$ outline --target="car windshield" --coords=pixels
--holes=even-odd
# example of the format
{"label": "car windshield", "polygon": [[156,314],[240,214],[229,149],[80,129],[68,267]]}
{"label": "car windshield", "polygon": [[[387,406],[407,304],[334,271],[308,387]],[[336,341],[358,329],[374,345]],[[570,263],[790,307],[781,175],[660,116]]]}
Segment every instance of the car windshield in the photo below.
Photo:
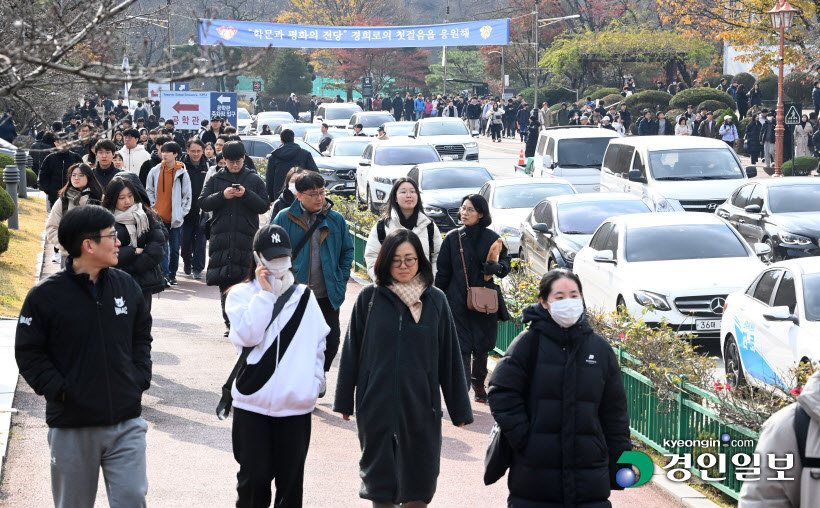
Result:
{"label": "car windshield", "polygon": [[320,158],[324,156],[319,152],[312,146],[305,142],[300,139],[296,139],[295,142],[298,146],[306,150],[311,153],[314,158]]}
{"label": "car windshield", "polygon": [[279,126],[286,123],[292,123],[292,117],[291,119],[276,117],[271,117],[263,119],[259,122],[257,131],[262,132],[262,125],[268,125],[271,129],[273,132]]}
{"label": "car windshield", "polygon": [[820,212],[820,185],[790,185],[786,186],[777,186],[769,188],[769,207],[773,213],[817,212]]}
{"label": "car windshield", "polygon": [[408,136],[412,132],[414,125],[413,123],[400,123],[393,122],[385,124],[385,133],[389,136]]}
{"label": "car windshield", "polygon": [[[304,141],[311,143],[317,143],[321,139],[323,135],[319,129],[309,130],[304,134]],[[350,135],[347,131],[339,129],[334,129],[328,131],[327,135],[332,139],[342,137],[350,137]]]}
{"label": "car windshield", "polygon": [[435,121],[433,122],[425,122],[420,125],[419,136],[431,136],[454,135],[463,135],[468,136],[470,135],[464,123],[459,121]]}
{"label": "car windshield", "polygon": [[559,230],[565,234],[580,234],[587,235],[591,234],[606,220],[614,216],[650,212],[648,207],[643,201],[607,201],[603,202],[582,202],[558,204],[557,225]]}
{"label": "car windshield", "polygon": [[251,118],[249,113],[246,109],[242,108],[241,108],[237,110],[237,114],[239,119],[249,119]]}
{"label": "car windshield", "polygon": [[432,146],[428,145],[418,145],[416,146],[398,146],[382,147],[376,151],[374,163],[378,165],[410,165],[440,161],[438,154]]}
{"label": "car windshield", "polygon": [[634,262],[745,257],[749,255],[741,240],[725,224],[682,224],[628,229],[626,233],[625,248],[627,262]]}
{"label": "car windshield", "polygon": [[705,149],[700,148],[649,152],[649,165],[652,176],[656,180],[704,180],[741,179],[745,177],[729,146],[725,148]]}
{"label": "car windshield", "polygon": [[359,117],[358,122],[362,124],[366,128],[375,128],[383,124],[395,121],[391,114],[380,114],[378,115],[363,115]]}
{"label": "car windshield", "polygon": [[814,273],[803,276],[803,288],[806,318],[808,321],[820,321],[820,273]]}
{"label": "car windshield", "polygon": [[348,120],[354,113],[361,112],[361,108],[357,106],[353,105],[353,106],[326,108],[326,120],[342,120],[340,119]]}
{"label": "car windshield", "polygon": [[370,140],[362,141],[354,141],[335,144],[331,147],[330,152],[331,156],[360,156],[366,147],[370,142]]}
{"label": "car windshield", "polygon": [[465,167],[460,167],[454,168],[441,168],[423,171],[421,179],[420,186],[423,190],[456,189],[461,188],[473,188],[478,189],[488,181],[492,179],[492,177],[485,168]]}
{"label": "car windshield", "polygon": [[573,194],[574,190],[570,185],[562,184],[545,184],[541,185],[527,184],[520,185],[512,185],[496,187],[493,197],[493,207],[497,209],[531,208],[544,199],[551,196],[569,194]]}
{"label": "car windshield", "polygon": [[600,168],[603,160],[604,154],[611,138],[599,138],[594,138],[563,139],[558,141],[557,164],[561,167],[593,167]]}

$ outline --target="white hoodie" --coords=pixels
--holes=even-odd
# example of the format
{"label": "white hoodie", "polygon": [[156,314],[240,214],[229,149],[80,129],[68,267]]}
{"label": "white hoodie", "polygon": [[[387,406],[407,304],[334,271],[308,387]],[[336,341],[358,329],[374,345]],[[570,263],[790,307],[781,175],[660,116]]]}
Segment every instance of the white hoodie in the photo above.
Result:
{"label": "white hoodie", "polygon": [[[260,390],[250,395],[244,395],[238,392],[235,382],[232,388],[233,406],[245,410],[273,417],[283,417],[306,414],[313,412],[324,377],[324,353],[326,346],[326,337],[330,330],[326,323],[315,296],[311,293],[305,312],[294,337],[273,375]],[[306,287],[300,284],[265,333],[265,328],[268,324],[277,298],[273,293],[263,290],[257,280],[233,286],[228,294],[225,309],[231,323],[229,338],[240,355],[243,347],[256,346],[246,359],[249,365],[257,363],[270,346],[277,347],[279,334],[293,315]]]}
{"label": "white hoodie", "polygon": [[123,158],[123,170],[132,174],[139,175],[141,166],[147,161],[151,159],[151,155],[146,151],[143,145],[139,144],[133,149],[128,149],[127,147],[123,147],[119,152]]}

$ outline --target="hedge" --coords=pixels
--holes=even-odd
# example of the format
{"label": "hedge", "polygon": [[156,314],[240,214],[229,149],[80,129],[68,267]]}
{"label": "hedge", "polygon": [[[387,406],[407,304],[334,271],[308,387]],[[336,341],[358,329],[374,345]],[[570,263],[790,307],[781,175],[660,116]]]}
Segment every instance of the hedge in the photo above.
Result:
{"label": "hedge", "polygon": [[669,102],[670,107],[678,109],[685,109],[689,105],[697,105],[705,101],[718,101],[733,109],[736,109],[736,103],[729,94],[712,88],[699,87],[687,89],[676,94]]}
{"label": "hedge", "polygon": [[594,100],[593,94],[604,87],[604,85],[600,84],[592,84],[594,85],[590,85],[587,89],[585,89],[581,95],[581,99],[585,100],[587,96],[588,97],[592,97]]}
{"label": "hedge", "polygon": [[776,75],[771,74],[759,79],[756,83],[759,85],[763,101],[777,101],[778,83],[778,79]]}
{"label": "hedge", "polygon": [[718,112],[726,109],[730,109],[729,105],[724,102],[713,100],[708,100],[698,104],[696,107],[696,112],[700,112],[705,108],[709,111],[717,113]]}
{"label": "hedge", "polygon": [[[567,102],[570,104],[576,101],[576,97],[575,92],[554,87],[543,87],[538,89],[538,97],[539,107],[542,102],[547,101],[550,106],[563,102]],[[522,98],[529,104],[534,105],[534,88],[528,88],[521,91]]]}
{"label": "hedge", "polygon": [[0,223],[0,254],[6,252],[8,248],[10,239],[10,234],[9,230],[5,224]]}
{"label": "hedge", "polygon": [[31,168],[26,168],[26,179],[28,188],[37,189],[37,183],[38,177]]}
{"label": "hedge", "polygon": [[601,100],[605,107],[611,106],[624,100],[624,97],[617,93],[604,96]]}
{"label": "hedge", "polygon": [[13,215],[15,208],[14,202],[12,198],[9,194],[4,188],[0,187],[0,222],[6,221],[8,219]]}
{"label": "hedge", "polygon": [[811,76],[803,72],[794,71],[784,77],[784,93],[794,102],[801,104],[812,104],[812,84],[814,80]]}
{"label": "hedge", "polygon": [[0,153],[0,175],[2,172],[2,170],[4,170],[6,166],[11,165],[15,165],[15,161],[13,156],[4,153]]}
{"label": "hedge", "polygon": [[606,88],[601,88],[592,94],[591,97],[594,100],[602,99],[610,95],[616,94],[620,95],[620,90],[616,88],[610,88],[604,87]]}
{"label": "hedge", "polygon": [[637,121],[642,114],[640,113],[645,109],[649,109],[654,114],[659,110],[667,112],[670,99],[673,98],[669,93],[653,90],[649,90],[630,95],[624,101],[632,117],[633,121]]}
{"label": "hedge", "polygon": [[755,77],[748,73],[744,72],[734,75],[732,79],[738,83],[744,85],[747,92],[751,89],[754,84],[756,80]]}
{"label": "hedge", "polygon": [[[786,176],[807,176],[818,167],[818,163],[820,160],[814,157],[808,156],[801,156],[782,164],[781,169],[782,174]],[[793,165],[796,169],[792,171]]]}
{"label": "hedge", "polygon": [[746,154],[746,150],[743,148],[743,144],[742,140],[745,138],[745,134],[749,124],[751,120],[751,117],[747,117],[742,119],[738,122],[738,130],[741,140],[738,144],[737,151],[738,153],[742,153]]}

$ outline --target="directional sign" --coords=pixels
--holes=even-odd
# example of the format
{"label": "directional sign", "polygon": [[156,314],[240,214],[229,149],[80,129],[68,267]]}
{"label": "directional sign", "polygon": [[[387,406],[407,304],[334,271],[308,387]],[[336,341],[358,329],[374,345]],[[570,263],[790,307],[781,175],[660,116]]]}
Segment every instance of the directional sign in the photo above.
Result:
{"label": "directional sign", "polygon": [[210,92],[210,105],[211,115],[218,115],[225,118],[232,126],[237,127],[237,93],[229,92]]}
{"label": "directional sign", "polygon": [[160,114],[162,118],[174,120],[175,128],[181,130],[198,130],[203,119],[210,120],[211,114],[211,92],[193,92],[171,91],[161,91],[161,107]]}
{"label": "directional sign", "polygon": [[802,104],[784,103],[785,118],[784,119],[784,125],[791,126],[798,125],[800,122],[802,114]]}
{"label": "directional sign", "polygon": [[174,83],[173,84],[173,90],[176,91],[190,91],[190,86],[188,82],[176,82]]}
{"label": "directional sign", "polygon": [[148,82],[148,96],[149,100],[157,101],[160,100],[162,90],[163,91],[170,91],[171,87],[170,83],[162,83]]}

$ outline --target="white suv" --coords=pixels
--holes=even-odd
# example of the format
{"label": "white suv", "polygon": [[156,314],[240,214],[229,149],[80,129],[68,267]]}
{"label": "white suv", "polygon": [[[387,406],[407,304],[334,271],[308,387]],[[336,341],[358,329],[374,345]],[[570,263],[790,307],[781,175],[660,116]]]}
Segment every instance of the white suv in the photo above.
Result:
{"label": "white suv", "polygon": [[442,158],[448,158],[452,160],[460,160],[479,161],[479,155],[478,144],[461,119],[443,117],[421,119],[417,121],[409,137],[417,139],[433,146]]}
{"label": "white suv", "polygon": [[565,126],[544,129],[540,132],[532,167],[532,176],[541,177],[559,177],[569,181],[578,192],[596,192],[601,190],[600,172],[604,154],[611,139],[619,138],[618,133],[613,130],[587,126]]}
{"label": "white suv", "polygon": [[321,103],[318,107],[315,113],[313,123],[318,124],[326,123],[331,128],[338,128],[345,129],[351,117],[356,113],[361,113],[362,109],[358,105],[350,103]]}

